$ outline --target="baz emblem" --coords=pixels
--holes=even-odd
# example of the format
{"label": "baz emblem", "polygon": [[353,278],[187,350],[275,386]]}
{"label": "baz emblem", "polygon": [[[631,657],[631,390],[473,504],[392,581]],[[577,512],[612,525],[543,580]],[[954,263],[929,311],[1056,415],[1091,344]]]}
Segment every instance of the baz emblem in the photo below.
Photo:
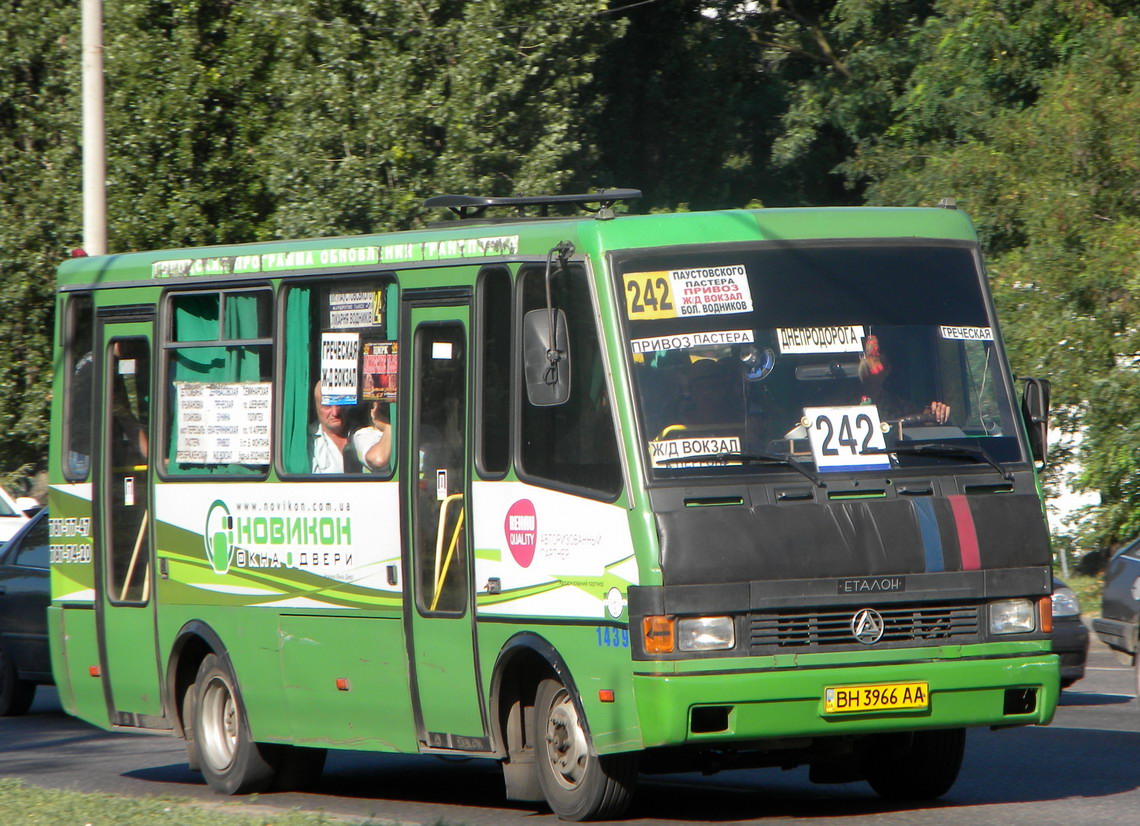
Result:
{"label": "baz emblem", "polygon": [[855,613],[850,624],[851,631],[856,640],[866,645],[872,645],[880,640],[884,631],[884,622],[882,617],[876,610],[869,608],[864,608]]}

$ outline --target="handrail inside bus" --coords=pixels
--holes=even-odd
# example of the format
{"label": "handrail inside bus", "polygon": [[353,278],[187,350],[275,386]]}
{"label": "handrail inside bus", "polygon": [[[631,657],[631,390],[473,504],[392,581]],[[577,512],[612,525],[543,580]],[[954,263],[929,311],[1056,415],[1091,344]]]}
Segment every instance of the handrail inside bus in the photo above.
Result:
{"label": "handrail inside bus", "polygon": [[[127,595],[140,554],[146,532],[149,516],[149,510],[144,510],[140,525],[127,571],[124,577],[119,598],[119,602],[126,601]],[[142,601],[145,602],[149,596],[149,574],[145,580],[143,597]],[[149,566],[149,558],[145,563]]]}
{"label": "handrail inside bus", "polygon": [[428,610],[435,611],[442,591],[443,583],[454,555],[465,516],[465,509],[461,508],[451,538],[446,556],[443,560],[441,571],[441,561],[444,533],[448,511],[452,502],[463,500],[463,493],[456,493],[448,496],[441,505],[438,522],[435,562],[435,578],[433,598]]}

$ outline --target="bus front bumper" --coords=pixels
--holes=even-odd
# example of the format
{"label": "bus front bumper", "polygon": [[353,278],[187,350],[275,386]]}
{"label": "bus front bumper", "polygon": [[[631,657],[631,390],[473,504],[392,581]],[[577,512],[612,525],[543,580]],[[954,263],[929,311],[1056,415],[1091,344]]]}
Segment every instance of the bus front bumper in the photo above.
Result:
{"label": "bus front bumper", "polygon": [[[931,728],[1047,724],[1053,717],[1060,689],[1058,658],[1054,654],[836,667],[819,666],[757,670],[738,669],[689,673],[637,673],[633,680],[644,747],[752,741],[772,738],[863,734]],[[823,699],[828,688],[924,683],[928,686],[928,705],[918,709],[828,713]]]}

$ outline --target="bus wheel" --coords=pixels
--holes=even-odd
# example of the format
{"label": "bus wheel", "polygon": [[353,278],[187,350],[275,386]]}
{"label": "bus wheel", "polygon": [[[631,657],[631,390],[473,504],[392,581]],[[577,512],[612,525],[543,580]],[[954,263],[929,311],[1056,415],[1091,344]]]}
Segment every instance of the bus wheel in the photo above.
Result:
{"label": "bus wheel", "polygon": [[193,711],[193,736],[202,773],[211,788],[220,794],[241,794],[262,791],[269,787],[275,776],[275,759],[280,747],[269,745],[262,746],[252,741],[242,709],[237,699],[237,682],[228,664],[214,654],[208,654],[201,663],[194,684],[196,696]]}
{"label": "bus wheel", "polygon": [[618,817],[629,806],[637,774],[637,754],[599,755],[592,753],[589,741],[569,692],[557,679],[546,679],[538,687],[534,711],[537,728],[536,759],[540,784],[548,805],[563,820],[578,821]]}
{"label": "bus wheel", "polygon": [[191,684],[184,693],[182,704],[182,725],[183,735],[187,756],[188,767],[191,771],[200,772],[200,758],[194,734],[194,708],[197,695],[195,684]]}
{"label": "bus wheel", "polygon": [[881,735],[871,737],[862,758],[867,781],[880,796],[887,799],[905,801],[933,800],[945,794],[957,779],[963,758],[965,745],[965,728],[943,730],[919,731],[914,733]]}
{"label": "bus wheel", "polygon": [[27,712],[33,701],[36,687],[35,683],[28,682],[19,678],[16,672],[15,665],[1,646],[0,648],[0,716],[18,716]]}

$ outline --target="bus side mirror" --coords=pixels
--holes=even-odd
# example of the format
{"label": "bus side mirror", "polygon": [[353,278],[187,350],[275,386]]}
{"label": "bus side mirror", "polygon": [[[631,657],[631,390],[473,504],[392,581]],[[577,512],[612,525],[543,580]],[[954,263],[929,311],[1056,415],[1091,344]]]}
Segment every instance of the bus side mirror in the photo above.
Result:
{"label": "bus side mirror", "polygon": [[526,313],[523,320],[523,353],[525,381],[529,403],[536,406],[554,406],[563,404],[568,400],[570,392],[570,359],[566,315],[562,309],[534,309]]}
{"label": "bus side mirror", "polygon": [[1027,433],[1032,456],[1035,461],[1044,464],[1047,456],[1048,424],[1048,417],[1050,398],[1050,382],[1043,379],[1025,378],[1021,410]]}

